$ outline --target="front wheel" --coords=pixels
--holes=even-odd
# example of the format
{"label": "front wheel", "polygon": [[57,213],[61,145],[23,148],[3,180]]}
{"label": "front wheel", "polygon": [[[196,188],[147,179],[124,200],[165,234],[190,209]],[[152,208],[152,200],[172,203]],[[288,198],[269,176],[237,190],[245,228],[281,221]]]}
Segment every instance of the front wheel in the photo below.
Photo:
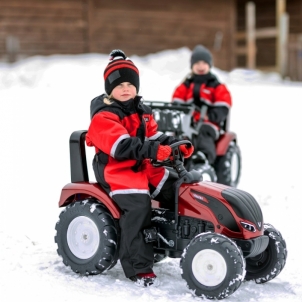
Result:
{"label": "front wheel", "polygon": [[86,200],[75,202],[67,206],[61,213],[55,228],[57,232],[55,237],[55,241],[58,247],[57,252],[63,259],[63,263],[71,268],[75,272],[84,275],[93,275],[98,274],[113,267],[117,263],[118,257],[118,225],[106,207],[95,200]]}
{"label": "front wheel", "polygon": [[287,256],[287,252],[286,243],[282,236],[280,232],[275,229],[272,225],[268,224],[264,224],[264,235],[267,235],[269,238],[269,243],[265,251],[258,255],[254,257],[250,258],[246,258],[246,269],[247,271],[245,279],[248,281],[253,280],[257,283],[265,283],[275,278],[283,269],[285,265]]}
{"label": "front wheel", "polygon": [[185,280],[189,289],[197,296],[204,296],[209,299],[222,299],[232,294],[238,289],[241,284],[245,274],[245,263],[242,252],[232,240],[220,234],[210,233],[202,233],[193,238],[182,254],[180,264],[182,271],[182,276]]}
{"label": "front wheel", "polygon": [[217,177],[214,168],[208,164],[197,163],[192,165],[192,168],[197,171],[202,175],[202,180],[204,181],[217,182]]}

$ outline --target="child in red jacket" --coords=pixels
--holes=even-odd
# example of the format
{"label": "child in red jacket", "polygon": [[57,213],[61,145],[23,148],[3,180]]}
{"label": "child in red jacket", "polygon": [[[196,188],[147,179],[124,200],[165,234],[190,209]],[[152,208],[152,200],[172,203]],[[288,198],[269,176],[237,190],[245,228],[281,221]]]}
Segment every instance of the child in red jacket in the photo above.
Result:
{"label": "child in red jacket", "polygon": [[204,153],[212,166],[216,158],[216,147],[215,143],[220,136],[221,124],[228,117],[229,110],[232,105],[231,95],[225,85],[220,83],[215,76],[210,71],[212,64],[212,55],[208,49],[201,45],[197,45],[192,52],[191,57],[191,72],[186,78],[175,90],[172,97],[172,102],[191,105],[194,104],[196,109],[193,115],[193,123],[197,123],[200,118],[200,110],[203,106],[207,106],[207,113],[204,119],[204,121],[200,129],[195,149]]}
{"label": "child in red jacket", "polygon": [[[163,167],[153,167],[149,159],[165,160],[171,153],[170,143],[176,142],[174,138],[157,131],[157,124],[153,117],[151,108],[142,103],[141,97],[137,95],[139,88],[139,71],[132,61],[127,58],[122,50],[115,50],[110,53],[110,60],[104,72],[105,88],[106,93],[94,98],[91,103],[91,122],[86,137],[87,146],[95,146],[96,154],[93,161],[93,167],[96,179],[109,195],[118,205],[122,211],[121,217],[119,222],[121,231],[119,258],[126,277],[130,279],[140,286],[148,286],[159,283],[152,269],[154,260],[153,243],[145,243],[143,230],[151,227],[151,198],[160,201],[164,207],[173,207],[174,201],[174,191],[171,187],[178,177]],[[186,158],[193,153],[193,147],[188,150],[185,145],[180,147]]]}

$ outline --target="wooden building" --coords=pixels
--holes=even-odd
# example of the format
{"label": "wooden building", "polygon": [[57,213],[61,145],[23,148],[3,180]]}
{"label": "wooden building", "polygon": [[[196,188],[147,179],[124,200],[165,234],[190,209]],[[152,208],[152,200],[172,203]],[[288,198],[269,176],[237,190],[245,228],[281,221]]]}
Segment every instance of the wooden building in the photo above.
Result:
{"label": "wooden building", "polygon": [[[237,49],[241,46],[236,37],[237,32],[245,30],[246,16],[245,11],[247,0],[155,0],[151,1],[135,0],[25,0],[0,0],[0,61],[12,62],[29,56],[59,54],[104,53],[108,53],[114,48],[122,48],[128,56],[136,54],[141,56],[167,49],[175,49],[185,46],[191,49],[197,44],[203,44],[213,52],[215,66],[225,70],[230,70],[236,67],[246,65],[246,59],[244,55],[238,53]],[[288,47],[297,54],[297,47],[302,31],[302,0],[280,0],[286,2],[286,8],[289,15],[290,24],[289,28],[290,34]],[[254,0],[256,7],[256,27],[276,26],[276,0]],[[276,53],[275,40],[271,39],[257,41],[256,66],[264,67],[274,65]],[[295,70],[291,70],[292,74],[298,74]]]}
{"label": "wooden building", "polygon": [[[255,24],[256,34],[259,33],[258,38],[256,41],[255,67],[261,70],[274,71],[279,71],[278,64],[278,39],[278,17],[283,9],[287,18],[286,22],[288,23],[285,28],[280,28],[281,32],[286,30],[286,44],[280,46],[283,47],[285,57],[284,59],[285,69],[282,75],[287,76],[293,80],[297,80],[302,81],[302,0],[237,0],[236,9],[237,22],[236,25],[237,34],[246,30],[247,24],[247,17],[246,8],[247,4],[252,2],[255,7]],[[237,51],[237,57],[236,66],[247,66],[247,56]],[[237,50],[244,41],[242,39],[236,43]]]}

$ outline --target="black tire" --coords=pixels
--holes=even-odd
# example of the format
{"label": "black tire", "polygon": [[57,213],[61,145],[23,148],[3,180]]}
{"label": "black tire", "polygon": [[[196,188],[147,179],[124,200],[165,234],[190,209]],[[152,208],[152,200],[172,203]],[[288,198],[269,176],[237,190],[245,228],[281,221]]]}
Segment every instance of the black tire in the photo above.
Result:
{"label": "black tire", "polygon": [[206,181],[217,182],[217,178],[216,173],[213,167],[208,164],[196,163],[197,164],[193,164],[192,167],[193,169],[201,173],[203,178],[203,181]]}
{"label": "black tire", "polygon": [[245,270],[245,263],[241,249],[238,248],[235,242],[221,234],[209,233],[202,233],[193,238],[182,254],[180,264],[182,271],[182,276],[187,283],[188,288],[192,291],[194,295],[205,297],[209,299],[222,299],[234,293],[240,286],[244,278]]}
{"label": "black tire", "polygon": [[217,178],[217,182],[223,184],[234,187],[237,187],[240,179],[242,162],[241,157],[241,152],[239,147],[233,140],[229,146],[225,155],[217,157],[214,164],[214,168],[216,172]]}
{"label": "black tire", "polygon": [[254,257],[250,258],[246,258],[246,271],[247,271],[245,279],[248,281],[253,280],[257,283],[265,283],[273,279],[280,274],[286,264],[287,254],[286,242],[282,237],[281,233],[275,229],[272,225],[268,224],[264,224],[265,231],[263,233],[269,237],[269,242],[268,246],[265,251],[258,255]]}
{"label": "black tire", "polygon": [[65,208],[61,213],[55,228],[57,232],[55,237],[55,241],[58,247],[57,252],[63,258],[63,262],[66,266],[70,266],[73,271],[82,275],[94,275],[99,274],[113,267],[116,263],[118,259],[119,239],[119,230],[116,222],[106,207],[95,200],[88,200],[79,201],[72,203]]}

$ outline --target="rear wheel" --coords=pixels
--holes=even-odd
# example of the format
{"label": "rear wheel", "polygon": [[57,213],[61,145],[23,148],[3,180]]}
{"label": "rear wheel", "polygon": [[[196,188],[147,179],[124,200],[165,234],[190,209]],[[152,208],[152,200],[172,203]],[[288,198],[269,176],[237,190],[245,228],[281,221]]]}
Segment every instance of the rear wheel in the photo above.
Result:
{"label": "rear wheel", "polygon": [[280,232],[275,229],[272,225],[268,224],[264,224],[264,235],[267,235],[269,238],[269,242],[268,246],[265,251],[258,255],[254,257],[250,258],[246,258],[246,269],[247,271],[245,280],[253,280],[257,283],[264,283],[269,281],[275,278],[281,272],[285,265],[287,256],[287,252],[286,243],[282,236]]}
{"label": "rear wheel", "polygon": [[185,280],[189,289],[197,296],[201,296],[210,299],[222,299],[234,293],[239,287],[244,279],[245,269],[245,263],[242,252],[232,240],[220,234],[210,233],[203,233],[194,237],[190,243],[184,251],[182,255],[180,265],[182,269],[182,276]]}
{"label": "rear wheel", "polygon": [[234,187],[237,187],[240,178],[241,170],[241,152],[237,144],[233,140],[229,146],[225,155],[217,157],[215,161],[214,166],[217,176],[217,182],[223,184]]}
{"label": "rear wheel", "polygon": [[75,202],[67,206],[61,213],[55,228],[57,232],[55,237],[55,241],[58,247],[57,252],[63,258],[63,262],[66,266],[70,266],[74,272],[85,275],[93,275],[98,274],[113,267],[117,263],[118,257],[118,228],[117,224],[108,210],[105,206],[94,200],[86,200]]}

